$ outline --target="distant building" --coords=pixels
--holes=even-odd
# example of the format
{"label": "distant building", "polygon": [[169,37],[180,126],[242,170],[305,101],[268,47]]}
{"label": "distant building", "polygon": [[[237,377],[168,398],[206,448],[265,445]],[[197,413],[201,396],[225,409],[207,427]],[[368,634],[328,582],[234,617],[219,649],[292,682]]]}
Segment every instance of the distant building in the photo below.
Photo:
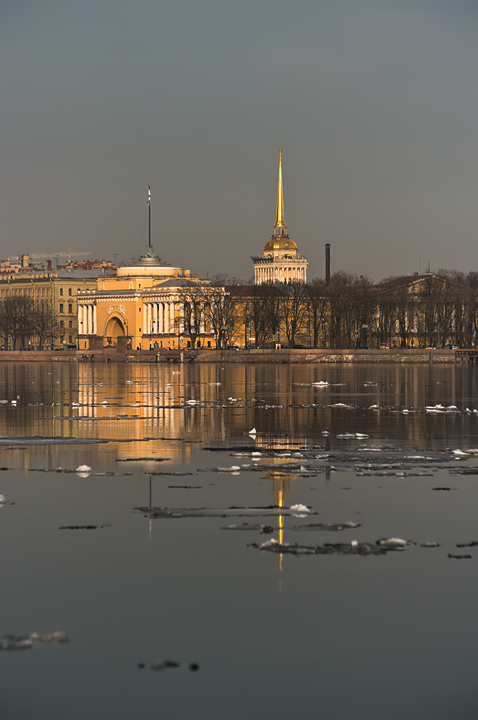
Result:
{"label": "distant building", "polygon": [[[88,270],[58,270],[54,272],[41,272],[19,273],[0,275],[0,302],[8,297],[26,296],[33,300],[37,305],[46,304],[51,310],[56,319],[56,329],[47,343],[52,346],[59,346],[65,343],[78,344],[78,321],[77,295],[82,292],[95,289],[97,285],[99,272]],[[26,343],[28,347],[36,347],[37,341],[33,332]],[[6,339],[4,345],[9,344]]]}
{"label": "distant building", "polygon": [[[151,223],[147,253],[133,263],[118,268],[114,277],[100,277],[95,287],[82,289],[78,297],[78,321],[80,350],[106,346],[140,349],[215,347],[217,336],[213,320],[214,303],[221,302],[216,291],[214,297],[208,281],[201,280],[190,271],[165,263],[155,253],[151,244]],[[150,209],[150,194],[148,204]]]}
{"label": "distant building", "polygon": [[281,151],[280,149],[276,218],[272,238],[265,244],[262,256],[252,257],[254,268],[254,281],[256,285],[279,282],[280,283],[306,282],[307,260],[299,255],[296,243],[290,239],[285,218],[283,194],[281,159]]}

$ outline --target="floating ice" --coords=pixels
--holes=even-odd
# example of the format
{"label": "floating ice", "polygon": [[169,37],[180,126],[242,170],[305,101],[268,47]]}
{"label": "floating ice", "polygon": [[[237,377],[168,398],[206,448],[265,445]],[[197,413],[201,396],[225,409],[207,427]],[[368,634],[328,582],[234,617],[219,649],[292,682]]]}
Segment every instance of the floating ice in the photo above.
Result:
{"label": "floating ice", "polygon": [[179,668],[181,664],[175,661],[167,660],[161,660],[149,666],[150,670],[158,671],[170,668]]}
{"label": "floating ice", "polygon": [[323,545],[310,546],[288,543],[280,543],[272,538],[260,544],[255,543],[251,544],[253,548],[278,554],[307,555],[358,555],[362,556],[373,555],[383,555],[391,551],[405,550],[403,547],[395,546],[380,546],[370,543],[360,543],[355,540],[348,543],[327,543]]}
{"label": "floating ice", "polygon": [[[236,516],[240,517],[281,516],[297,516],[298,512],[300,517],[304,514],[314,514],[312,510],[302,505],[286,507],[271,506],[265,507],[241,507],[219,508],[175,508],[171,509],[160,507],[148,507],[144,506],[135,508],[137,510],[144,513],[148,513],[148,517],[159,518],[169,518],[174,519],[192,517],[221,517]],[[300,509],[294,511],[294,507]]]}
{"label": "floating ice", "polygon": [[78,476],[83,478],[88,477],[91,472],[91,467],[86,465],[81,465],[77,467],[75,471],[78,475]]}
{"label": "floating ice", "polygon": [[34,632],[29,635],[30,639],[35,642],[55,643],[56,644],[65,643],[69,643],[69,637],[66,632],[60,631],[55,631],[51,632]]}
{"label": "floating ice", "polygon": [[311,512],[310,508],[302,504],[298,504],[291,505],[290,510],[293,515],[297,517],[303,517],[307,515]]}
{"label": "floating ice", "polygon": [[0,641],[0,650],[24,650],[31,649],[33,645],[33,641],[30,637],[26,637],[4,636]]}
{"label": "floating ice", "polygon": [[251,435],[256,435],[257,433],[256,429],[255,427],[251,429],[248,434]]}
{"label": "floating ice", "polygon": [[404,547],[409,544],[406,540],[399,538],[393,537],[388,538],[382,538],[377,540],[375,544],[386,547]]}
{"label": "floating ice", "polygon": [[5,505],[7,502],[6,497],[2,494],[0,494],[0,506]]}
{"label": "floating ice", "polygon": [[330,384],[326,381],[319,381],[313,383],[313,386],[320,387],[325,387],[329,385]]}

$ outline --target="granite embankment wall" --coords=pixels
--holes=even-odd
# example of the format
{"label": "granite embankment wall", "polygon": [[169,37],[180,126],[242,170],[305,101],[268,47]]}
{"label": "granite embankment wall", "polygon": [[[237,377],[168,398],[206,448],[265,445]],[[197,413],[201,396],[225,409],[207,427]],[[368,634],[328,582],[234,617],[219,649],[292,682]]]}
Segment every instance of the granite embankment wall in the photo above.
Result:
{"label": "granite embankment wall", "polygon": [[[395,349],[373,350],[348,349],[340,350],[323,349],[287,350],[197,350],[180,352],[176,350],[147,350],[118,353],[111,347],[94,351],[93,357],[84,351],[0,351],[0,362],[136,362],[151,363],[180,362],[182,353],[184,362],[259,363],[380,363],[456,363],[455,350],[444,349],[436,350],[420,349],[399,350]],[[458,358],[458,362],[468,362],[468,357]]]}

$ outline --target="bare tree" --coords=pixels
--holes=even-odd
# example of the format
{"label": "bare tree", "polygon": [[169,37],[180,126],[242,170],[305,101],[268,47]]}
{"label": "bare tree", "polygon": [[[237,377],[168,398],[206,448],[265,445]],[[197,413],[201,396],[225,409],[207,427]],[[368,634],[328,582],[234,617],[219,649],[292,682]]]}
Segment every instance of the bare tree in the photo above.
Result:
{"label": "bare tree", "polygon": [[280,315],[289,344],[294,345],[296,341],[296,336],[307,328],[308,313],[307,315],[309,298],[307,286],[301,282],[295,282],[280,285],[283,295],[280,302]]}
{"label": "bare tree", "polygon": [[33,331],[38,344],[38,349],[43,350],[46,343],[53,344],[54,338],[58,336],[59,332],[59,325],[51,303],[44,299],[35,302],[33,310],[32,321]]}
{"label": "bare tree", "polygon": [[307,286],[308,308],[308,320],[310,327],[309,337],[311,338],[313,347],[317,348],[321,339],[324,346],[326,346],[326,321],[328,302],[326,293],[327,287],[323,279],[315,278]]}

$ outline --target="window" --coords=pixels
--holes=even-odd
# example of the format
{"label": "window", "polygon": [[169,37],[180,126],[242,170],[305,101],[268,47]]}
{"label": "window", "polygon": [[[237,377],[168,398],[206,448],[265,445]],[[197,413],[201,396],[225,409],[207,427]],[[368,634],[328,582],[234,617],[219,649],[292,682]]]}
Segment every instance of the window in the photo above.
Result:
{"label": "window", "polygon": [[60,323],[60,327],[63,328],[64,326],[64,320],[61,320]]}
{"label": "window", "polygon": [[63,288],[60,288],[60,296],[63,296]]}
{"label": "window", "polygon": [[69,304],[68,305],[68,313],[70,313],[70,315],[73,311],[73,307],[71,303]]}
{"label": "window", "polygon": [[64,312],[64,308],[63,303],[60,303],[60,304],[59,308],[60,306],[59,312],[62,313]]}
{"label": "window", "polygon": [[72,343],[72,335],[69,335],[69,343]]}
{"label": "window", "polygon": [[70,287],[68,290],[68,295],[71,296],[72,294],[72,290]]}
{"label": "window", "polygon": [[73,321],[70,320],[69,323],[69,328],[72,328],[73,326]]}

